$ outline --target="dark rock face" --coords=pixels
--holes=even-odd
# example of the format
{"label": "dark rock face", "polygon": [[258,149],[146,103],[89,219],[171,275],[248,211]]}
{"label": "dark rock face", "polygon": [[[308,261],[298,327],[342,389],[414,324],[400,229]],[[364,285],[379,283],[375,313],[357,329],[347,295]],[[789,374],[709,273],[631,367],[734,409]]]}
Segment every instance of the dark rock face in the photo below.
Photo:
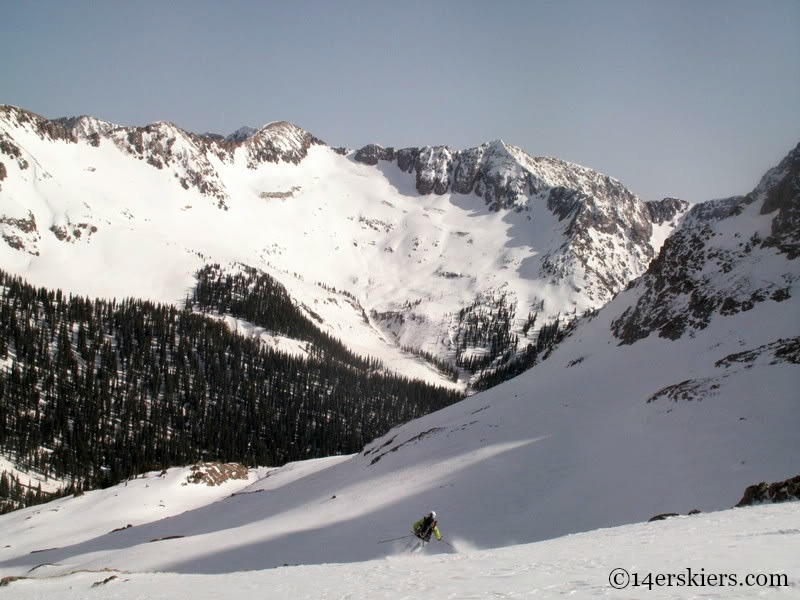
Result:
{"label": "dark rock face", "polygon": [[730,354],[715,362],[715,367],[728,367],[737,364],[751,364],[760,358],[765,356],[769,357],[770,364],[785,363],[796,364],[800,364],[800,335],[792,338],[783,338],[771,343],[763,345],[753,349]]}
{"label": "dark rock face", "polygon": [[53,120],[58,123],[64,126],[66,129],[71,130],[77,123],[80,117],[73,116],[71,117],[62,117],[54,119]]}
{"label": "dark rock face", "polygon": [[[531,188],[528,175],[520,171],[517,177],[508,177],[508,173],[496,167],[501,163],[512,164],[516,160],[507,151],[500,141],[460,151],[455,151],[446,146],[427,147],[419,148],[414,147],[397,150],[394,157],[401,171],[416,173],[416,190],[423,195],[434,193],[440,195],[450,192],[462,194],[475,193],[484,199],[495,210],[514,207]],[[394,160],[388,157],[381,160]]]}
{"label": "dark rock face", "polygon": [[[666,241],[659,255],[651,264],[647,272],[637,285],[643,290],[636,305],[626,310],[612,325],[613,334],[624,343],[629,344],[646,337],[656,330],[661,338],[680,339],[688,325],[703,329],[711,313],[723,302],[713,302],[706,295],[708,291],[694,279],[693,275],[701,272],[706,262],[705,244],[713,234],[710,226],[700,226],[696,228],[684,228],[674,233]],[[678,300],[681,296],[686,298],[685,310],[678,310]]]}
{"label": "dark rock face", "polygon": [[462,151],[457,153],[457,159],[454,165],[452,165],[452,191],[461,194],[470,194],[482,180],[481,167],[481,159],[484,153],[483,148],[481,147]]}
{"label": "dark rock face", "polygon": [[649,519],[648,522],[653,522],[658,521],[665,520],[669,518],[681,516],[677,513],[663,513],[654,516]]}
{"label": "dark rock face", "polygon": [[[647,522],[654,522],[664,520],[675,517],[682,516],[678,513],[673,513],[664,513],[656,515],[650,518]],[[688,516],[692,516],[697,514],[701,514],[701,510],[693,509],[687,513]]]}
{"label": "dark rock face", "polygon": [[[545,257],[544,265],[554,277],[563,276],[577,265],[582,269],[593,274],[599,283],[599,289],[594,294],[606,301],[626,286],[632,277],[631,269],[638,267],[644,270],[655,254],[650,242],[653,230],[649,214],[644,203],[618,182],[600,174],[595,174],[581,182],[553,187],[546,191],[547,207],[560,220],[566,223],[566,232],[569,246],[557,255]],[[544,188],[544,182],[536,182],[536,188]],[[629,268],[619,268],[628,261]]]}
{"label": "dark rock face", "polygon": [[21,159],[22,155],[21,150],[5,132],[0,132],[0,153],[4,154],[15,159]]}
{"label": "dark rock face", "polygon": [[569,227],[572,233],[591,229],[609,235],[621,234],[635,245],[647,245],[652,234],[652,225],[646,205],[620,184],[605,176],[599,176],[597,181],[593,182],[588,191],[580,190],[559,190],[564,206],[558,206],[558,201],[553,199],[552,189],[548,202],[555,214],[563,214],[566,207],[569,215],[574,215]]}
{"label": "dark rock face", "polygon": [[34,214],[29,209],[27,218],[14,218],[0,215],[0,236],[7,245],[16,250],[22,251],[35,256],[39,256],[38,243],[41,239]]}
{"label": "dark rock face", "polygon": [[787,255],[789,259],[794,259],[800,256],[800,143],[781,163],[777,169],[782,175],[777,183],[768,190],[760,214],[767,214],[778,211],[772,223],[771,235],[764,240],[763,246],[774,247]]}
{"label": "dark rock face", "polygon": [[779,482],[775,482],[770,484],[763,482],[747,487],[742,498],[735,506],[738,507],[764,503],[776,503],[796,500],[800,500],[800,475]]}
{"label": "dark rock face", "polygon": [[383,148],[382,146],[375,144],[370,144],[360,149],[355,152],[353,159],[358,162],[372,166],[377,165],[379,160],[390,161],[394,161],[395,157],[395,152],[393,148]]}
{"label": "dark rock face", "polygon": [[[416,174],[417,191],[421,194],[474,193],[483,198],[492,210],[509,209],[522,210],[532,195],[544,194],[549,207],[561,220],[573,215],[579,206],[586,203],[587,199],[602,197],[612,203],[643,204],[618,182],[584,168],[547,157],[530,157],[518,148],[496,141],[474,148],[456,151],[444,146],[399,149],[392,155],[388,149],[373,145],[360,149],[356,159],[367,164],[376,164],[378,160],[395,160],[402,171]],[[669,200],[653,209],[671,218],[687,208],[687,203],[677,200]],[[650,214],[642,212],[643,219],[637,239],[649,238],[651,233]],[[607,232],[614,229],[609,222],[603,226]],[[619,212],[629,210],[630,206],[621,206]],[[603,222],[602,217],[597,217],[597,223]]]}
{"label": "dark rock face", "polygon": [[418,192],[423,195],[433,193],[440,195],[447,193],[450,185],[449,171],[452,165],[452,155],[450,149],[444,146],[422,148],[417,154],[415,165],[416,177],[416,187]]}
{"label": "dark rock face", "polygon": [[417,163],[417,157],[419,153],[419,149],[413,147],[411,148],[400,149],[396,151],[396,158],[398,166],[402,171],[411,173]]}
{"label": "dark rock face", "polygon": [[689,206],[688,202],[674,198],[665,198],[659,201],[647,201],[646,204],[652,223],[659,225],[671,221],[679,214],[685,212]]}
{"label": "dark rock face", "polygon": [[52,121],[29,111],[8,105],[2,105],[0,108],[0,115],[1,115],[21,125],[29,126],[36,130],[41,138],[53,141],[61,140],[69,142],[75,141],[69,130],[61,123],[57,121]]}
{"label": "dark rock face", "polygon": [[[652,332],[657,332],[660,337],[674,340],[680,338],[688,328],[701,329],[706,327],[712,314],[719,311],[724,305],[729,314],[741,311],[746,300],[739,300],[710,284],[710,276],[702,274],[708,262],[714,261],[720,271],[733,270],[733,266],[753,250],[754,244],[749,244],[739,250],[723,251],[710,248],[709,243],[715,235],[714,229],[701,213],[708,212],[701,208],[690,212],[694,224],[675,231],[666,241],[659,256],[654,260],[644,277],[636,284],[643,290],[636,306],[628,309],[612,325],[613,333],[624,343],[629,344],[646,337]],[[735,213],[741,205],[741,200],[737,202],[724,202],[713,213]],[[751,298],[753,303],[764,298],[758,297]]]}

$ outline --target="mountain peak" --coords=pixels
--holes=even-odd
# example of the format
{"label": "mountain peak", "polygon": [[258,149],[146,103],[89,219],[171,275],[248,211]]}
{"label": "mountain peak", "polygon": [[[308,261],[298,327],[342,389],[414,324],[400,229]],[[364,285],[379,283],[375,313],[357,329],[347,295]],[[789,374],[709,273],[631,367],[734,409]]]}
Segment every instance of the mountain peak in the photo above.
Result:
{"label": "mountain peak", "polygon": [[36,135],[43,139],[49,139],[53,141],[60,140],[70,142],[74,141],[72,136],[67,127],[62,123],[48,119],[31,111],[11,105],[5,104],[0,106],[0,120],[3,120],[15,127],[21,127],[25,129],[30,129],[36,132]]}
{"label": "mountain peak", "polygon": [[766,174],[754,191],[747,195],[709,201],[693,206],[682,223],[672,234],[646,273],[634,286],[640,293],[635,304],[627,308],[611,326],[621,344],[631,344],[656,332],[661,337],[675,340],[687,333],[706,329],[713,319],[751,311],[762,303],[783,302],[791,297],[798,277],[796,268],[787,264],[800,256],[800,147],[798,145],[781,163]]}
{"label": "mountain peak", "polygon": [[501,139],[495,139],[482,145],[491,150],[508,152],[509,146]]}
{"label": "mountain peak", "polygon": [[253,135],[258,131],[257,129],[249,126],[242,126],[234,132],[225,137],[225,141],[230,142],[241,142],[249,138]]}
{"label": "mountain peak", "polygon": [[114,123],[108,122],[89,115],[80,115],[82,116],[64,117],[53,120],[62,124],[77,138],[82,139],[87,139],[95,134],[102,135],[121,126]]}
{"label": "mountain peak", "polygon": [[266,162],[287,162],[298,164],[307,154],[310,147],[316,145],[326,145],[323,141],[317,138],[307,131],[292,123],[285,121],[277,121],[269,123],[249,136],[243,143],[248,153],[248,168],[255,168],[260,164]]}
{"label": "mountain peak", "polygon": [[[464,195],[473,194],[483,199],[490,212],[508,211],[519,215],[512,220],[520,224],[535,220],[555,218],[564,237],[561,245],[542,254],[538,275],[555,283],[581,273],[582,282],[574,284],[593,303],[603,303],[626,286],[630,279],[644,272],[679,215],[688,210],[688,203],[678,200],[666,200],[649,206],[615,179],[583,166],[551,157],[532,157],[520,148],[497,139],[466,150],[453,150],[446,146],[411,147],[398,150],[374,144],[367,145],[354,153],[353,160],[368,165],[376,165],[380,161],[396,162],[401,171],[415,174],[417,192],[422,195],[454,193]],[[655,232],[654,225],[664,226]]]}
{"label": "mountain peak", "polygon": [[259,129],[253,131],[253,134],[259,134],[268,133],[271,135],[289,135],[301,133],[308,134],[309,132],[295,124],[288,121],[280,120],[282,121],[273,121],[266,124]]}

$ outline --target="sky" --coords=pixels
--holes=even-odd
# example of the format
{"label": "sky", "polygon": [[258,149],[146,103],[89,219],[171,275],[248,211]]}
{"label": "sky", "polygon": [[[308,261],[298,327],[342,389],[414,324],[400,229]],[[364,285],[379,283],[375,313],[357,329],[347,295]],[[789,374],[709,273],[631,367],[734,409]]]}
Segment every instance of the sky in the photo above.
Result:
{"label": "sky", "polygon": [[800,141],[800,4],[797,0],[725,1],[475,1],[301,0],[281,2],[182,0],[169,2],[0,0],[0,102],[20,106],[50,118],[87,114],[124,125],[141,125],[166,119],[189,131],[229,133],[246,124],[258,127],[275,120],[290,120],[332,145],[357,148],[371,142],[396,147],[439,145],[466,148],[499,138],[537,156],[553,156],[590,167],[618,179],[644,200],[673,196],[694,202],[750,192],[761,176]]}

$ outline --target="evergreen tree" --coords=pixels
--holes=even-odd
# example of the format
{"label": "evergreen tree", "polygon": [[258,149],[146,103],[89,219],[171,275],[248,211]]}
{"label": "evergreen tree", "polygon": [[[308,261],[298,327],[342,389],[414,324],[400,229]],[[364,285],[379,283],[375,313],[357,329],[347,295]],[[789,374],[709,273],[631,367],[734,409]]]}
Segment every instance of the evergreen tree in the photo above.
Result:
{"label": "evergreen tree", "polygon": [[[91,300],[33,287],[0,271],[0,348],[5,348],[11,360],[10,368],[0,370],[0,452],[13,456],[18,465],[72,481],[72,491],[112,484],[140,472],[198,460],[216,460],[278,465],[291,460],[354,452],[395,425],[451,404],[463,397],[459,393],[384,372],[378,360],[353,355],[336,340],[319,331],[291,301],[280,285],[259,275],[199,277],[201,289],[191,310],[130,299],[119,301]],[[288,357],[232,332],[221,322],[198,313],[198,305],[212,311],[211,298],[215,308],[242,309],[240,317],[307,340],[316,350],[309,358]],[[17,481],[0,478],[2,510],[49,498],[41,489],[25,488]],[[249,298],[248,289],[260,290]]]}

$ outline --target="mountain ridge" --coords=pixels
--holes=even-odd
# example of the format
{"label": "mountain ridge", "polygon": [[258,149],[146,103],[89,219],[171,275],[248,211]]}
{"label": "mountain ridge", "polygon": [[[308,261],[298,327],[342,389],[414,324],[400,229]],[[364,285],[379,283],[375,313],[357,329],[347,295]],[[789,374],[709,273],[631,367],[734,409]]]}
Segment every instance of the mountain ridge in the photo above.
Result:
{"label": "mountain ridge", "polygon": [[[269,123],[245,139],[231,143],[197,135],[165,122],[138,127],[121,127],[85,117],[55,122],[14,107],[0,107],[0,161],[5,174],[0,186],[8,199],[0,223],[7,249],[28,254],[32,263],[12,254],[5,263],[20,276],[50,271],[65,243],[80,248],[81,261],[107,259],[92,249],[115,244],[108,236],[157,240],[174,260],[177,248],[220,264],[241,263],[270,271],[292,287],[288,272],[352,293],[376,343],[412,348],[450,362],[461,352],[492,355],[481,363],[490,366],[515,345],[518,351],[537,340],[529,323],[538,316],[540,325],[603,305],[644,270],[689,205],[681,200],[646,204],[616,180],[587,168],[550,158],[535,158],[500,140],[458,152],[445,147],[408,148],[389,153],[394,161],[363,159],[370,150],[387,157],[376,145],[344,155],[298,126],[282,121]],[[489,330],[478,322],[497,320],[495,303],[504,296],[511,312],[501,332],[504,343],[491,349]],[[471,306],[481,347],[465,348],[473,339],[454,315]],[[153,279],[164,262],[155,258],[149,273],[136,266],[137,278]],[[115,295],[140,295],[142,290],[128,283],[115,287]],[[66,267],[72,280],[88,281],[75,261]],[[64,273],[36,282],[64,289]],[[183,268],[181,280],[186,282],[202,265],[196,262]],[[165,281],[173,290],[165,300],[172,302],[186,295]],[[304,304],[330,301],[316,292]],[[235,238],[240,249],[225,246]]]}
{"label": "mountain ridge", "polygon": [[[688,331],[706,328],[712,314],[731,315],[752,309],[756,304],[769,301],[782,302],[789,299],[800,275],[782,267],[783,261],[796,259],[800,252],[800,164],[800,144],[775,167],[767,172],[756,187],[748,195],[712,201],[694,206],[663,246],[659,255],[650,265],[647,272],[632,285],[642,293],[637,305],[628,309],[614,324],[615,335],[624,343],[632,343],[656,330],[661,337],[677,339]],[[707,266],[711,261],[720,272],[709,272]],[[770,214],[769,226],[753,226],[759,222],[765,222]],[[756,281],[750,273],[758,271],[761,275]]]}

